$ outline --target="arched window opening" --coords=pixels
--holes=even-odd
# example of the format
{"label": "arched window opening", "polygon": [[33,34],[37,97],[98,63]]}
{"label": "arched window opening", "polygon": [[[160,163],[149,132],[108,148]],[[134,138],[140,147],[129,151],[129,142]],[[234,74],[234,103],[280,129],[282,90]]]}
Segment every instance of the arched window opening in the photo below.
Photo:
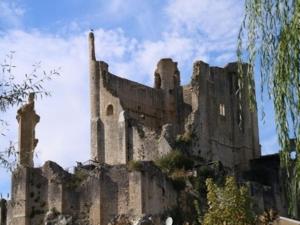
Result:
{"label": "arched window opening", "polygon": [[113,115],[114,113],[113,105],[111,104],[110,103],[107,107],[106,111],[106,115],[109,116]]}

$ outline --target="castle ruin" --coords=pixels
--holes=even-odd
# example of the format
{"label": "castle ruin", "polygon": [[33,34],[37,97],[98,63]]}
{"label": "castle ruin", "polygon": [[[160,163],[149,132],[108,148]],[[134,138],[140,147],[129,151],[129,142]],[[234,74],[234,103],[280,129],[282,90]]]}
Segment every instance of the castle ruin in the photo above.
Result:
{"label": "castle ruin", "polygon": [[[177,63],[167,58],[160,60],[154,73],[155,82],[153,88],[110,74],[107,63],[95,60],[95,49],[93,32],[89,36],[90,57],[91,122],[91,150],[92,160],[113,165],[120,164],[125,164],[132,160],[152,161],[172,150],[177,135],[189,133],[195,137],[189,153],[192,156],[200,156],[209,161],[216,160],[221,161],[226,167],[243,169],[247,168],[250,160],[261,156],[258,133],[257,111],[251,112],[248,105],[246,91],[243,91],[242,101],[237,97],[238,84],[237,63],[230,63],[224,68],[212,67],[201,61],[194,62],[192,79],[189,85],[180,86],[180,73],[177,67]],[[248,65],[243,65],[245,70]]]}
{"label": "castle ruin", "polygon": [[[96,60],[95,54],[94,33],[89,33],[89,46],[91,125],[91,160],[86,163],[78,163],[74,173],[69,173],[53,162],[48,161],[41,167],[33,167],[32,154],[37,141],[34,132],[34,127],[40,118],[35,114],[33,98],[18,112],[20,125],[20,161],[12,176],[12,198],[7,204],[7,225],[22,225],[55,224],[56,220],[73,221],[68,224],[106,225],[119,216],[128,215],[132,218],[141,218],[145,215],[151,215],[154,224],[160,224],[163,217],[179,205],[178,200],[180,194],[168,176],[159,169],[153,162],[175,150],[179,139],[183,137],[189,142],[184,153],[187,157],[200,159],[206,162],[219,162],[226,168],[236,174],[251,169],[252,161],[261,157],[258,130],[257,112],[249,110],[248,95],[245,90],[241,90],[241,98],[237,96],[238,86],[238,73],[237,63],[230,63],[223,68],[210,66],[202,61],[194,62],[191,83],[181,86],[177,63],[168,58],[160,59],[154,72],[154,86],[150,87],[119,77],[111,73],[106,62]],[[127,166],[132,162],[138,162],[138,169]],[[26,109],[31,109],[26,118],[22,113]],[[31,124],[25,129],[22,124]],[[246,63],[242,70],[247,71]]]}

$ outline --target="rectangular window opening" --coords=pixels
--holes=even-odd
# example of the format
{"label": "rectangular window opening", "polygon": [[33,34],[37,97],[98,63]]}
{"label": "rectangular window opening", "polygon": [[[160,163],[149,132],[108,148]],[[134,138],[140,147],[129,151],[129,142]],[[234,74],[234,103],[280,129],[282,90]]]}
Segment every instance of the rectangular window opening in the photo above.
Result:
{"label": "rectangular window opening", "polygon": [[219,113],[221,116],[225,116],[225,105],[224,104],[220,104],[219,107]]}

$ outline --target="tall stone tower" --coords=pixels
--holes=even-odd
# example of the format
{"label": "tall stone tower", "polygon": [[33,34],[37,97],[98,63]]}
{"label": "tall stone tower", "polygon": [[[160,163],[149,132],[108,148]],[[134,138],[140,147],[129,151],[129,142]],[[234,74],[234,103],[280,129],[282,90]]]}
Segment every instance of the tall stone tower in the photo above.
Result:
{"label": "tall stone tower", "polygon": [[101,147],[101,132],[102,128],[100,118],[100,95],[99,97],[100,89],[100,83],[99,64],[100,63],[96,61],[95,52],[94,35],[91,31],[88,38],[89,48],[89,58],[90,80],[90,94],[91,116],[91,159],[100,162],[104,162],[104,150],[102,145]]}

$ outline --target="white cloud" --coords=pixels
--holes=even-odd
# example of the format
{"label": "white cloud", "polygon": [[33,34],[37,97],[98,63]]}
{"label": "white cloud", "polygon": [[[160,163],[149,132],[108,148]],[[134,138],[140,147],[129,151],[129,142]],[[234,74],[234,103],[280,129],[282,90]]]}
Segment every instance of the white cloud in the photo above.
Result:
{"label": "white cloud", "polygon": [[13,0],[1,0],[0,3],[0,30],[4,28],[3,27],[11,26],[15,27],[20,25],[21,23],[21,19],[25,12],[25,9],[23,8],[19,5]]}
{"label": "white cloud", "polygon": [[133,52],[135,51],[137,42],[135,39],[131,39],[125,36],[124,31],[121,29],[109,30],[104,30],[100,29],[95,31],[95,38],[97,53],[97,57],[100,58],[110,61],[118,61],[122,60]]}
{"label": "white cloud", "polygon": [[169,5],[166,8],[166,12],[170,20],[168,32],[174,33],[180,36],[184,36],[193,39],[194,49],[198,47],[205,46],[206,50],[210,55],[210,63],[221,66],[227,63],[228,60],[232,61],[236,58],[235,55],[237,36],[238,30],[242,19],[243,5],[241,1],[237,0],[217,0],[213,1],[207,0],[192,0],[188,1],[182,0],[175,0],[173,1],[169,1]]}
{"label": "white cloud", "polygon": [[200,33],[205,36],[211,39],[228,38],[232,38],[232,35],[234,35],[239,27],[242,14],[242,5],[240,1],[236,0],[216,0],[212,1],[208,0],[191,0],[187,1],[183,0],[176,0],[174,1],[170,1],[166,11],[171,21],[172,28],[176,30],[181,32]]}

